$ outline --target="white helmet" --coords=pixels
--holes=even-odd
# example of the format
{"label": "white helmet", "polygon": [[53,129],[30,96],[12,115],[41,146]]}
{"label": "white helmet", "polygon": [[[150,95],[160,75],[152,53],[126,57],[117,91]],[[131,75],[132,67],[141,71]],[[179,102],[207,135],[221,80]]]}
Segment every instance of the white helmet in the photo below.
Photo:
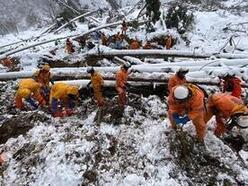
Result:
{"label": "white helmet", "polygon": [[240,116],[237,121],[239,127],[240,126],[242,128],[248,128],[248,116],[246,115],[242,116]]}
{"label": "white helmet", "polygon": [[189,96],[189,89],[185,86],[177,86],[174,90],[174,97],[178,100],[183,100],[188,98]]}

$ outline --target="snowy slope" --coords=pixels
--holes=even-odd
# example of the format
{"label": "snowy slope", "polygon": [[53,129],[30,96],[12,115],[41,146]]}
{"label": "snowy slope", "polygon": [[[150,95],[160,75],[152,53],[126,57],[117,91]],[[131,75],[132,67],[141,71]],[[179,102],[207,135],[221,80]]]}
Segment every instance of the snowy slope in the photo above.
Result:
{"label": "snowy slope", "polygon": [[[233,130],[233,135],[241,134],[245,141],[241,151],[237,152],[222,139],[213,135],[215,119],[209,121],[204,150],[194,139],[195,135],[194,126],[190,123],[183,127],[183,131],[176,132],[170,128],[167,113],[166,99],[153,95],[148,97],[129,95],[129,102],[123,117],[112,118],[116,113],[117,97],[107,101],[113,108],[98,127],[94,121],[97,111],[97,105],[90,99],[86,99],[81,102],[76,109],[78,113],[72,117],[64,118],[52,118],[47,110],[35,111],[16,112],[12,105],[18,81],[10,81],[6,83],[0,82],[0,128],[4,127],[3,134],[13,131],[19,134],[8,137],[0,136],[5,140],[0,146],[0,150],[7,154],[8,160],[5,165],[0,168],[0,185],[49,185],[53,186],[82,185],[102,185],[106,186],[119,185],[123,186],[150,185],[156,186],[173,185],[248,185],[248,130]],[[187,52],[208,53],[218,53],[232,36],[237,46],[244,51],[236,50],[229,46],[230,54],[248,54],[248,40],[247,33],[227,31],[222,30],[227,26],[248,21],[247,13],[243,12],[241,16],[221,10],[211,12],[194,11],[195,19],[195,26],[192,32],[188,33],[188,37],[191,42],[188,48],[175,30],[165,30],[161,27],[154,33],[146,34],[142,26],[138,31],[128,32],[130,36],[144,40],[169,32],[181,41],[173,49]],[[210,77],[214,79],[218,74],[233,70],[239,75],[240,65],[247,66],[247,59],[229,60],[190,60],[180,59],[181,66],[187,66],[192,67],[188,77],[199,78],[201,73],[203,78]],[[64,49],[65,43],[63,39],[56,47],[53,42],[18,53],[13,56],[20,57],[23,73],[29,74],[36,68],[39,58],[49,53],[51,49],[58,48],[55,58],[71,63],[83,58],[84,51],[78,51],[71,55],[67,54]],[[25,46],[51,39],[84,33],[88,30],[87,24],[77,23],[77,29],[72,32],[65,29],[57,34],[50,33],[45,35],[37,41],[28,41],[23,44]],[[45,28],[41,30],[30,29],[17,35],[10,34],[0,38],[2,45],[39,35]],[[133,68],[154,70],[163,67],[169,67],[174,70],[180,67],[179,63],[165,63],[163,59],[159,59],[162,64],[133,66]],[[92,8],[109,8],[107,1],[87,0],[81,0],[81,6],[87,5]],[[53,69],[54,72],[71,72],[75,74],[85,73],[86,68],[73,69],[69,68]],[[118,66],[106,59],[101,61],[102,66],[111,66],[104,71],[115,72]],[[103,31],[109,35],[120,31],[120,26],[116,28],[108,28]],[[248,79],[248,68],[243,67],[242,77]],[[137,1],[122,0],[121,5],[135,4]],[[134,18],[139,10],[129,13],[128,18]],[[236,1],[226,1],[227,6],[235,5]],[[9,127],[14,124],[19,127],[17,131]],[[104,24],[106,19],[97,18]],[[185,145],[177,138],[186,140]],[[74,42],[77,49],[80,47]],[[186,154],[181,153],[186,149]],[[109,51],[105,46],[104,50]],[[98,51],[95,49],[90,52]]]}

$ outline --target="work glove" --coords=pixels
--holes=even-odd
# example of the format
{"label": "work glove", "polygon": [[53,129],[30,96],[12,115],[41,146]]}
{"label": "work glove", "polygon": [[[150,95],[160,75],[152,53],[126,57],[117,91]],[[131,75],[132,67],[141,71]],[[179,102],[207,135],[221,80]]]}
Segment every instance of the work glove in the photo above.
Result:
{"label": "work glove", "polygon": [[38,109],[38,105],[35,103],[31,97],[30,97],[25,100],[31,105],[34,110]]}
{"label": "work glove", "polygon": [[173,118],[175,122],[175,123],[179,125],[180,124],[184,124],[182,125],[186,124],[189,120],[190,121],[189,117],[186,115],[182,117],[177,113],[175,113],[173,114]]}
{"label": "work glove", "polygon": [[52,114],[54,118],[55,117],[63,117],[65,115],[61,112],[60,111],[56,112]]}

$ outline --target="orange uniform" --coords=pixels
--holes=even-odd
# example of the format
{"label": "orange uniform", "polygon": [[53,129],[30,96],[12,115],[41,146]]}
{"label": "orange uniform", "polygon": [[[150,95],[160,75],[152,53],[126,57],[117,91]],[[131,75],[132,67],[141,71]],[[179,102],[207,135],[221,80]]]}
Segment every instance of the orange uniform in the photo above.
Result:
{"label": "orange uniform", "polygon": [[27,99],[31,97],[35,98],[39,103],[41,105],[45,105],[46,103],[43,97],[41,96],[40,91],[41,85],[34,80],[32,79],[24,79],[20,81],[18,90],[16,94],[15,100],[15,104],[18,109],[24,109],[24,104],[22,99]]}
{"label": "orange uniform", "polygon": [[104,34],[102,34],[101,37],[102,45],[108,46],[108,39],[106,35]]}
{"label": "orange uniform", "polygon": [[76,51],[75,50],[73,47],[73,46],[72,42],[68,39],[66,41],[66,49],[67,53],[71,54]]}
{"label": "orange uniform", "polygon": [[39,83],[44,87],[48,87],[49,86],[49,82],[51,78],[51,73],[49,71],[39,70],[33,75],[35,76],[35,80]]}
{"label": "orange uniform", "polygon": [[169,78],[168,84],[168,88],[169,92],[171,92],[173,87],[178,86],[176,85],[181,85],[185,83],[186,83],[186,78],[184,78],[182,79],[177,76],[177,74],[174,75]]}
{"label": "orange uniform", "polygon": [[143,47],[143,49],[152,49],[153,48],[150,42],[146,42],[146,43]]}
{"label": "orange uniform", "polygon": [[140,45],[138,41],[137,40],[133,40],[135,41],[132,41],[130,45],[130,49],[139,49],[140,47]]}
{"label": "orange uniform", "polygon": [[172,42],[173,44],[172,36],[167,36],[165,43],[166,49],[168,49],[172,48]]}
{"label": "orange uniform", "polygon": [[91,76],[91,80],[93,89],[94,91],[94,96],[97,101],[97,103],[99,107],[104,105],[104,99],[102,93],[102,88],[104,84],[104,82],[103,78],[101,74],[97,72],[94,72]]}
{"label": "orange uniform", "polygon": [[126,103],[126,92],[125,88],[127,81],[128,75],[128,71],[126,70],[123,67],[117,72],[116,77],[116,89],[118,93],[119,97],[119,104],[122,108]]}
{"label": "orange uniform", "polygon": [[173,92],[176,87],[173,88],[169,95],[168,99],[169,111],[168,111],[170,122],[171,120],[172,127],[173,127],[177,126],[173,118],[173,114],[178,114],[181,116],[187,115],[189,118],[193,123],[196,129],[196,130],[199,140],[203,141],[205,136],[206,124],[204,120],[205,113],[204,98],[204,94],[201,89],[196,86],[197,85],[189,84],[185,84],[183,85],[187,87],[191,93],[190,97],[186,100],[182,102],[175,99]]}
{"label": "orange uniform", "polygon": [[6,59],[1,60],[1,64],[4,66],[8,67],[9,68],[13,68],[14,66],[12,59],[8,57],[4,58]]}
{"label": "orange uniform", "polygon": [[248,113],[248,110],[246,106],[244,105],[242,100],[238,98],[233,96],[226,93],[216,93],[209,97],[207,106],[207,110],[206,121],[210,120],[213,115],[215,115],[217,124],[216,126],[215,133],[218,136],[222,135],[226,131],[225,124],[223,121],[223,119],[228,119],[232,116],[239,113]]}
{"label": "orange uniform", "polygon": [[228,88],[231,88],[227,86],[231,86],[232,91],[231,95],[237,97],[237,98],[241,98],[242,89],[241,86],[241,80],[239,78],[235,77],[231,77],[227,79],[224,82],[224,91],[227,91]]}

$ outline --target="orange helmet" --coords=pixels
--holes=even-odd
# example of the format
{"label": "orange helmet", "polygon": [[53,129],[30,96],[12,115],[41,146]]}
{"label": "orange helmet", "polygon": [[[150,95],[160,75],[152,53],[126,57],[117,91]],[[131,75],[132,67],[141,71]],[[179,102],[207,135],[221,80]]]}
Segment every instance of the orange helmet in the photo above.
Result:
{"label": "orange helmet", "polygon": [[42,68],[42,70],[46,71],[50,71],[50,66],[47,64],[45,64]]}
{"label": "orange helmet", "polygon": [[18,94],[22,97],[24,98],[28,98],[31,94],[31,91],[28,89],[25,88],[23,89],[18,90]]}

